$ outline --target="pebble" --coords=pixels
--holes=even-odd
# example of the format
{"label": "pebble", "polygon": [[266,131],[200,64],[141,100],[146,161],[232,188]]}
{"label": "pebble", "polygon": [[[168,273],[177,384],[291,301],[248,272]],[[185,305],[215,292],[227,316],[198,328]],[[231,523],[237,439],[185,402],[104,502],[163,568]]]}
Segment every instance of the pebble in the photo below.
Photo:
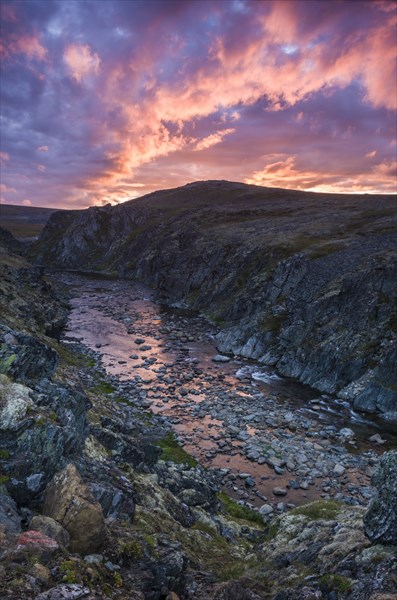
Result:
{"label": "pebble", "polygon": [[344,466],[340,464],[336,464],[333,470],[333,474],[337,476],[340,476],[344,474],[345,472],[345,468]]}
{"label": "pebble", "polygon": [[231,358],[227,356],[223,355],[217,355],[211,359],[213,360],[211,361],[218,363],[225,363],[230,362]]}
{"label": "pebble", "polygon": [[273,508],[272,505],[268,504],[264,504],[259,508],[259,512],[263,515],[268,515],[272,513],[273,512]]}
{"label": "pebble", "polygon": [[275,487],[274,489],[273,487],[273,495],[278,496],[283,496],[287,495],[287,490],[284,488],[279,487]]}

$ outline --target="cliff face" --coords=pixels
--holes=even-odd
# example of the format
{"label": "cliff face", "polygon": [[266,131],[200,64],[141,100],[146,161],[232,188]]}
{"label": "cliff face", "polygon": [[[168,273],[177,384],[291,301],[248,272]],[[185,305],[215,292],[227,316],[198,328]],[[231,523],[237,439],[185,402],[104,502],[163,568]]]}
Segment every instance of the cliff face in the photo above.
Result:
{"label": "cliff face", "polygon": [[52,267],[107,271],[123,277],[136,277],[157,288],[167,302],[189,305],[207,314],[222,326],[219,342],[220,350],[254,358],[273,366],[282,374],[295,377],[325,392],[331,392],[352,400],[357,409],[380,413],[387,419],[397,419],[397,306],[397,212],[394,198],[385,196],[313,194],[223,182],[201,182],[173,190],[168,190],[117,206],[53,214],[34,249],[37,262]]}

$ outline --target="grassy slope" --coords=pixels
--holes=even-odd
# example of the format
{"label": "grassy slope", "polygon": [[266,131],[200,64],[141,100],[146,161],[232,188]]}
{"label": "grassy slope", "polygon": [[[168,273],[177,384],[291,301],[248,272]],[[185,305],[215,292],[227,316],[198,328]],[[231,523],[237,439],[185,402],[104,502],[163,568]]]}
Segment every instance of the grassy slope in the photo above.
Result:
{"label": "grassy slope", "polygon": [[0,225],[11,232],[16,238],[34,237],[38,236],[47,222],[49,217],[57,209],[49,208],[43,208],[19,206],[0,204]]}

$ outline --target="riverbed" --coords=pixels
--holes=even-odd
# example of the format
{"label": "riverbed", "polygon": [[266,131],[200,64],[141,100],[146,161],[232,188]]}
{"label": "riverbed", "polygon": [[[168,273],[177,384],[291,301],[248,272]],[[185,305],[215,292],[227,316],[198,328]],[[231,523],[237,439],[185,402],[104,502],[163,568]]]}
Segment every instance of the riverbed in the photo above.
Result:
{"label": "riverbed", "polygon": [[367,415],[355,413],[347,403],[279,375],[273,370],[258,363],[231,356],[219,356],[216,346],[217,327],[201,316],[182,309],[167,307],[158,302],[154,290],[135,282],[62,273],[61,279],[72,292],[71,310],[62,341],[71,344],[78,342],[95,351],[108,376],[120,384],[124,392],[133,391],[134,402],[139,402],[143,409],[165,417],[185,449],[207,468],[221,468],[224,489],[234,497],[271,513],[320,498],[334,498],[354,504],[366,504],[373,495],[370,479],[380,453],[396,445],[396,437],[386,425]]}

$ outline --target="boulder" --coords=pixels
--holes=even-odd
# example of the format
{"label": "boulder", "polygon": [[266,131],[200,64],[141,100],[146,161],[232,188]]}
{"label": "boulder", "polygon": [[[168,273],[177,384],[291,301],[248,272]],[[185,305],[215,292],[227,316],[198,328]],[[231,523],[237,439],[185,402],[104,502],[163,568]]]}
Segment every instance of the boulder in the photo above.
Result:
{"label": "boulder", "polygon": [[364,517],[364,527],[367,537],[373,542],[385,544],[397,544],[397,451],[388,452],[383,455],[373,476],[373,484],[377,490],[377,496],[372,501]]}
{"label": "boulder", "polygon": [[65,469],[57,473],[46,488],[43,513],[59,522],[70,535],[70,551],[85,554],[95,552],[103,544],[105,536],[105,523],[101,506],[95,499],[73,464],[69,464]]}
{"label": "boulder", "polygon": [[28,556],[33,556],[40,560],[45,561],[49,560],[52,554],[53,554],[59,550],[59,544],[53,539],[40,532],[31,530],[20,533],[17,540],[16,546],[13,553],[14,560],[23,560]]}
{"label": "boulder", "polygon": [[25,418],[28,410],[34,405],[29,395],[31,389],[21,384],[13,383],[6,377],[3,374],[0,378],[0,430],[4,431],[8,430],[15,431],[21,426],[21,422]]}
{"label": "boulder", "polygon": [[56,521],[50,517],[42,515],[37,515],[32,518],[28,529],[38,531],[53,539],[60,545],[64,547],[68,546],[70,541],[70,537],[67,531]]}
{"label": "boulder", "polygon": [[0,528],[3,528],[6,533],[10,533],[15,534],[21,532],[21,519],[17,511],[16,505],[13,499],[9,496],[0,492]]}

